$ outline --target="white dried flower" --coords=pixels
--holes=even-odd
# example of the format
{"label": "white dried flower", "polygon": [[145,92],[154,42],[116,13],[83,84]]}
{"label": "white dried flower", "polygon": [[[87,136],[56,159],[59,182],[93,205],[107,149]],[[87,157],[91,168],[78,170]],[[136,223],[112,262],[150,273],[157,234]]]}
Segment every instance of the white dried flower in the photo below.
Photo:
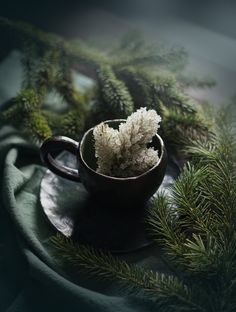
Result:
{"label": "white dried flower", "polygon": [[98,172],[110,175],[112,172],[111,173],[112,166],[115,160],[117,153],[119,153],[119,137],[118,130],[111,128],[106,124],[102,123],[99,124],[99,125],[94,128],[93,133],[95,141],[95,155],[97,158],[98,169],[97,170]]}
{"label": "white dried flower", "polygon": [[135,176],[143,173],[155,165],[159,159],[158,152],[151,148],[147,148],[147,144],[151,142],[158,129],[161,118],[156,112],[155,110],[148,110],[145,108],[141,108],[128,117],[126,122],[119,125],[119,130],[112,129],[106,124],[102,123],[95,127],[93,132],[95,140],[95,155],[97,158],[98,172],[113,176],[122,177]]}
{"label": "white dried flower", "polygon": [[126,177],[139,175],[145,172],[155,165],[158,162],[159,158],[157,152],[157,151],[152,148],[144,148],[142,149],[141,149],[135,154],[130,158],[127,159],[120,164],[119,168],[115,168],[116,170],[115,169],[116,176],[122,177]]}
{"label": "white dried flower", "polygon": [[157,132],[161,118],[156,112],[155,110],[148,110],[144,107],[139,109],[128,117],[125,123],[120,124],[119,128],[120,138],[122,146],[126,147],[145,146],[147,143],[151,142],[153,137]]}

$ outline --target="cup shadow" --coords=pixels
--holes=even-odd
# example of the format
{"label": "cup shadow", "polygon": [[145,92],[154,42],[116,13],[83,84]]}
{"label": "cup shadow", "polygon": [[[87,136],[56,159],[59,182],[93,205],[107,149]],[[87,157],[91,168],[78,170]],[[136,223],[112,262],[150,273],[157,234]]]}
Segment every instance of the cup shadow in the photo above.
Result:
{"label": "cup shadow", "polygon": [[144,247],[150,245],[151,241],[147,237],[144,220],[145,220],[146,209],[144,209],[143,205],[134,207],[126,206],[121,207],[112,205],[112,207],[107,204],[102,204],[96,201],[89,195],[82,207],[78,210],[78,214],[76,217],[74,227],[72,233],[71,238],[79,243],[93,245],[94,247],[113,252],[126,252]]}

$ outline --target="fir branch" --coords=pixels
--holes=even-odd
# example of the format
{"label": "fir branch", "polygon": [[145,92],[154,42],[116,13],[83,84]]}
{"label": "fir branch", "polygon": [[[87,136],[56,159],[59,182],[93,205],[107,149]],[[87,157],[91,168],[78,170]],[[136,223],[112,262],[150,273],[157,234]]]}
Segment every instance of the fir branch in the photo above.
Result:
{"label": "fir branch", "polygon": [[35,91],[31,89],[23,89],[15,98],[11,99],[11,101],[8,106],[10,107],[3,111],[3,117],[7,123],[8,122],[13,121],[18,122],[18,118],[22,118],[22,114],[24,116],[34,111],[39,109],[41,104],[40,99]]}
{"label": "fir branch", "polygon": [[5,41],[10,43],[12,47],[21,49],[27,44],[34,44],[42,47],[43,48],[54,48],[57,44],[62,42],[64,40],[58,36],[54,34],[46,33],[35,27],[27,23],[12,21],[1,16],[0,21],[0,29],[6,34],[8,39],[9,40]]}
{"label": "fir branch", "polygon": [[[182,283],[179,289],[179,284],[171,283],[171,288],[167,287],[167,293],[161,291],[166,284],[161,284],[160,275],[141,268],[136,271],[136,266],[131,266],[111,256],[84,246],[75,246],[72,242],[59,239],[58,249],[64,259],[70,263],[74,263],[75,268],[85,267],[85,271],[110,279],[116,279],[143,289],[157,298],[157,306],[161,312],[164,306],[171,311],[207,311],[234,312],[236,305],[235,297],[236,261],[235,203],[236,199],[236,185],[234,156],[234,137],[227,136],[227,141],[225,136],[228,131],[224,130],[222,134],[213,136],[211,144],[203,144],[197,150],[193,146],[192,153],[192,160],[195,165],[187,165],[172,189],[172,195],[168,197],[160,193],[155,200],[147,221],[154,240],[163,246],[165,254],[173,263],[179,276],[177,281]],[[155,278],[153,283],[153,273]],[[169,277],[165,277],[169,282]]]}
{"label": "fir branch", "polygon": [[149,214],[147,218],[147,225],[152,239],[163,246],[167,254],[171,259],[175,259],[181,257],[185,250],[184,245],[186,238],[185,234],[182,232],[180,227],[178,227],[178,217],[175,210],[175,206],[167,199],[165,195],[161,193],[157,195],[157,196],[153,202],[152,208],[149,210]]}
{"label": "fir branch", "polygon": [[208,76],[200,78],[193,74],[187,73],[189,74],[185,74],[181,73],[177,75],[177,79],[181,85],[182,84],[185,87],[198,88],[202,89],[206,89],[214,87],[216,85],[216,81],[211,77],[208,77]]}
{"label": "fir branch", "polygon": [[210,130],[211,126],[203,116],[198,112],[188,113],[184,112],[180,109],[176,109],[175,106],[167,108],[161,104],[162,115],[163,121],[161,130],[161,134],[167,146],[172,147],[173,151],[184,154],[188,157],[189,155],[183,151],[188,146],[194,141],[201,140],[208,140],[212,136],[212,132]]}
{"label": "fir branch", "polygon": [[169,78],[165,76],[160,76],[156,77],[150,74],[145,70],[136,69],[131,67],[126,67],[115,70],[118,77],[123,80],[126,84],[134,101],[135,107],[146,105],[149,108],[155,109],[162,117],[164,122],[162,123],[161,133],[168,148],[174,149],[183,147],[189,144],[190,140],[207,137],[210,135],[209,130],[210,125],[207,122],[194,107],[194,105],[188,97],[184,95],[174,78]]}
{"label": "fir branch", "polygon": [[[135,293],[142,288],[148,295],[155,296],[156,303],[159,307],[161,311],[183,311],[205,311],[205,309],[197,305],[193,300],[192,302],[191,291],[186,286],[175,277],[157,273],[143,268],[136,265],[130,265],[126,262],[115,257],[108,253],[105,253],[88,246],[78,245],[61,235],[58,235],[51,238],[51,240],[62,260],[68,262],[75,268],[104,279],[117,280],[124,286],[128,287],[131,293]],[[119,289],[124,289],[123,287]]]}
{"label": "fir branch", "polygon": [[123,80],[128,88],[131,95],[133,99],[135,108],[139,108],[145,106],[150,109],[155,109],[159,113],[161,113],[161,109],[160,104],[161,99],[159,97],[157,92],[156,85],[155,77],[147,73],[147,71],[134,68],[129,66],[130,67],[118,68],[114,68],[116,74],[119,79]]}
{"label": "fir branch", "polygon": [[143,66],[149,68],[153,66],[163,67],[167,68],[172,71],[178,71],[182,70],[185,66],[187,61],[187,55],[186,51],[182,48],[173,47],[171,48],[167,48],[163,45],[159,44],[160,45],[148,44],[146,43],[141,33],[137,31],[131,31],[126,34],[121,40],[119,45],[114,49],[114,47],[111,51],[113,58],[113,65],[117,67],[126,66]]}
{"label": "fir branch", "polygon": [[[79,92],[74,89],[72,81],[71,72],[72,67],[77,67],[80,71],[97,78],[100,89],[96,96],[94,108],[91,111],[89,118],[93,120],[92,125],[105,119],[116,118],[125,118],[132,112],[133,106],[138,107],[143,106],[143,102],[149,108],[154,108],[162,115],[163,104],[168,113],[168,118],[164,119],[166,127],[161,134],[167,134],[167,145],[172,145],[171,138],[176,137],[178,144],[185,145],[184,138],[189,137],[194,138],[203,130],[202,124],[195,116],[195,111],[187,99],[176,86],[176,82],[169,79],[164,79],[160,77],[156,80],[144,70],[128,68],[119,76],[120,70],[120,66],[113,65],[113,69],[108,66],[101,66],[101,64],[111,64],[112,60],[103,53],[99,54],[97,50],[88,46],[80,41],[66,42],[61,38],[52,34],[47,34],[28,24],[24,24],[17,22],[12,22],[5,19],[0,19],[0,28],[8,33],[9,40],[24,53],[23,62],[25,70],[25,82],[24,87],[32,88],[43,100],[48,91],[55,87],[73,109],[79,109],[82,114],[87,115],[87,109],[85,108],[86,98]],[[135,50],[138,57],[143,50],[142,38],[136,34],[132,43],[129,44],[126,38],[122,44],[123,49],[130,52]],[[95,72],[98,68],[98,75],[95,77]],[[177,135],[173,136],[174,131]]]}
{"label": "fir branch", "polygon": [[85,124],[85,114],[82,112],[78,110],[72,110],[63,116],[62,117],[61,128],[60,133],[75,139],[78,139],[83,131]]}
{"label": "fir branch", "polygon": [[110,50],[110,55],[118,55],[125,52],[126,53],[136,53],[140,51],[145,44],[145,42],[144,38],[142,34],[139,30],[131,30],[133,31],[128,31],[121,39],[118,43],[116,41],[116,45]]}
{"label": "fir branch", "polygon": [[52,134],[51,130],[48,125],[47,121],[44,117],[42,113],[40,111],[36,111],[31,113],[28,117],[23,120],[22,119],[22,124],[20,128],[21,128],[23,133],[32,141],[40,144],[46,139],[53,135]]}
{"label": "fir branch", "polygon": [[9,123],[13,124],[16,128],[20,129],[27,137],[36,142],[40,142],[48,137],[52,135],[51,130],[49,127],[47,122],[40,109],[41,102],[39,96],[31,89],[23,89],[18,96],[12,99],[11,104],[9,108],[2,112],[1,117],[2,121],[7,124]]}
{"label": "fir branch", "polygon": [[25,79],[23,87],[30,88],[34,89],[42,99],[43,99],[48,92],[52,90],[55,85],[57,79],[56,79],[59,73],[59,67],[58,65],[60,57],[60,54],[58,50],[51,49],[40,56],[35,51],[34,46],[27,48],[26,52],[24,49],[23,59],[22,57],[23,68],[25,68]]}
{"label": "fir branch", "polygon": [[143,102],[148,108],[155,109],[159,112],[161,112],[163,104],[167,110],[167,108],[171,108],[174,112],[187,115],[187,114],[193,118],[197,113],[194,107],[194,103],[185,95],[179,86],[176,80],[172,76],[164,74],[160,75],[155,75],[151,74],[146,70],[132,67],[128,67],[114,68],[115,72],[120,79],[124,80],[134,100],[135,107],[143,106]]}
{"label": "fir branch", "polygon": [[192,100],[183,93],[174,77],[169,75],[166,76],[162,75],[164,76],[159,75],[157,78],[156,85],[156,90],[164,106],[171,107],[175,108],[175,110],[179,109],[182,113],[187,114],[193,114],[193,116],[196,112],[196,108],[195,110]]}
{"label": "fir branch", "polygon": [[71,42],[67,42],[59,36],[51,33],[46,33],[35,27],[27,23],[18,22],[14,22],[2,17],[0,19],[0,29],[7,34],[6,38],[7,38],[6,42],[12,47],[22,50],[26,45],[31,44],[35,44],[43,50],[61,50],[67,53],[72,62],[81,63],[85,64],[89,67],[94,71],[102,64],[107,64],[107,58],[100,52],[90,48],[83,42],[78,40]]}
{"label": "fir branch", "polygon": [[54,87],[68,104],[73,108],[79,108],[82,112],[82,109],[85,110],[85,98],[82,93],[75,89],[73,84],[72,75],[72,62],[68,56],[68,52],[62,49],[60,49],[59,55],[59,59],[57,65],[58,67],[58,71],[56,76],[55,81]]}
{"label": "fir branch", "polygon": [[86,119],[84,113],[78,109],[73,109],[75,110],[70,110],[70,111],[63,114],[61,114],[49,111],[43,111],[43,114],[49,125],[54,135],[62,135],[70,137],[74,139],[79,139],[84,129],[85,125],[85,121]]}
{"label": "fir branch", "polygon": [[101,110],[103,110],[105,115],[110,116],[110,118],[125,118],[132,113],[133,109],[133,101],[131,97],[127,88],[124,83],[116,78],[111,68],[107,66],[101,68],[98,72],[98,79],[100,90],[102,103],[101,101]]}
{"label": "fir branch", "polygon": [[95,78],[96,76],[96,71],[101,67],[99,66],[107,65],[110,63],[110,59],[108,55],[99,51],[96,47],[92,47],[88,45],[84,42],[80,40],[76,39],[67,43],[66,48],[72,63],[74,63],[76,68],[81,72],[89,76],[90,77]]}
{"label": "fir branch", "polygon": [[[207,275],[207,279],[211,274],[221,276],[224,271],[229,281],[231,278],[227,271],[226,262],[235,260],[235,225],[236,179],[234,170],[235,166],[233,154],[234,139],[229,140],[230,136],[227,132],[221,130],[220,135],[213,136],[211,143],[188,147],[188,151],[192,156],[192,160],[195,165],[189,165],[185,167],[181,175],[177,180],[172,189],[172,196],[167,200],[159,196],[156,205],[150,216],[149,221],[153,228],[154,235],[154,239],[163,244],[169,255],[178,263],[185,267],[188,271],[198,275],[202,278]],[[173,213],[170,207],[174,207],[177,216],[174,220],[174,227],[170,217]],[[181,242],[176,239],[176,234],[179,239],[182,238]]]}

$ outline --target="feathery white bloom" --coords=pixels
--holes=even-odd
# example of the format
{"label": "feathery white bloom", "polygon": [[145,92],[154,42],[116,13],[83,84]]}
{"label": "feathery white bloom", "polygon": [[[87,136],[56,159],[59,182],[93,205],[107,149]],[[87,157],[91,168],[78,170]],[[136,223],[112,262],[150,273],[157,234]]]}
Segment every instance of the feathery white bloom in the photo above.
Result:
{"label": "feathery white bloom", "polygon": [[135,154],[134,154],[132,158],[129,158],[120,164],[119,168],[115,168],[115,172],[117,176],[122,177],[136,176],[141,174],[145,172],[151,168],[158,162],[159,158],[157,152],[157,151],[152,148],[144,148],[146,149],[141,149]]}
{"label": "feathery white bloom", "polygon": [[94,128],[93,133],[95,141],[95,155],[97,158],[98,169],[97,171],[101,173],[107,174],[111,174],[111,169],[117,153],[119,153],[119,139],[118,130],[111,128],[106,124],[102,123],[99,124],[99,125]]}
{"label": "feathery white bloom", "polygon": [[155,110],[146,110],[146,107],[142,107],[128,117],[125,123],[120,124],[119,128],[120,138],[122,146],[128,147],[138,145],[143,146],[150,142],[160,126],[159,125],[161,118],[156,112]]}
{"label": "feathery white bloom", "polygon": [[143,173],[155,165],[159,161],[158,152],[151,148],[147,148],[147,144],[151,142],[158,129],[161,118],[156,112],[155,110],[148,110],[145,108],[141,108],[128,117],[126,122],[119,125],[119,130],[112,129],[106,124],[102,123],[95,127],[93,132],[95,140],[95,155],[97,158],[98,172],[119,177],[125,177],[138,175]]}

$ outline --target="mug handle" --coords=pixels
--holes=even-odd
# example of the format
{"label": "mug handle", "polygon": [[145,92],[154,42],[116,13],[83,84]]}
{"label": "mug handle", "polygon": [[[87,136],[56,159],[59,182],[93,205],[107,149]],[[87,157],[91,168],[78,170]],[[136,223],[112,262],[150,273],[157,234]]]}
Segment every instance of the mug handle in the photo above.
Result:
{"label": "mug handle", "polygon": [[52,136],[44,141],[40,148],[40,156],[43,163],[54,173],[62,177],[73,181],[80,182],[81,182],[78,172],[78,170],[70,168],[66,166],[60,164],[55,160],[51,154],[53,152],[59,152],[65,150],[76,156],[77,156],[78,151],[79,147],[79,143],[74,140],[64,136]]}

